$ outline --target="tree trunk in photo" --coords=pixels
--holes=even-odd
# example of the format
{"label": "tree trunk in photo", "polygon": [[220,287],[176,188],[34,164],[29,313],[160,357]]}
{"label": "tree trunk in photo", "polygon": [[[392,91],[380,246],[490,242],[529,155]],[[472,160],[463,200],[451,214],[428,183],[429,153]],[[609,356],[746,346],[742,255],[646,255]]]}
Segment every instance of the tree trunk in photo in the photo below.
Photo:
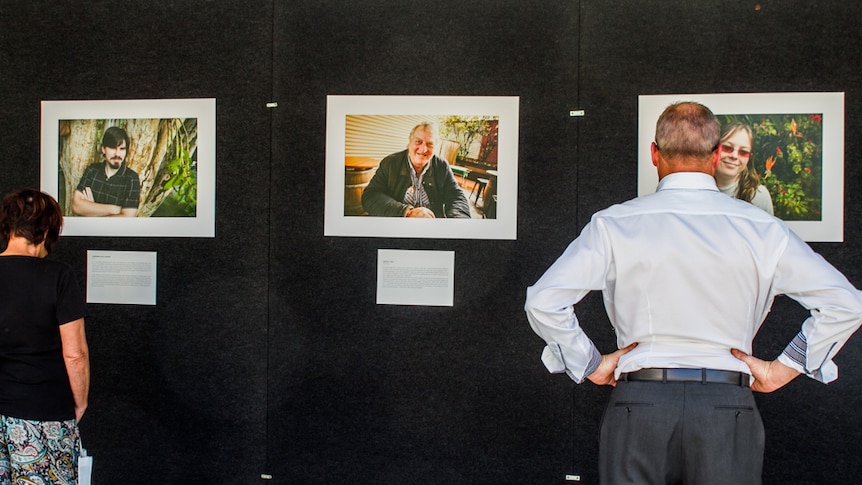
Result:
{"label": "tree trunk in photo", "polygon": [[196,119],[185,120],[175,119],[131,119],[127,120],[60,120],[60,165],[65,181],[65,197],[61,202],[65,215],[72,215],[71,204],[75,189],[86,168],[90,165],[104,160],[101,151],[101,136],[109,126],[119,126],[125,130],[131,141],[125,161],[126,166],[137,173],[141,184],[140,201],[137,217],[150,217],[166,199],[172,195],[173,190],[164,188],[165,184],[173,175],[168,166],[180,149],[193,150],[197,140],[197,126]]}
{"label": "tree trunk in photo", "polygon": [[[161,119],[159,124],[155,139],[151,141],[154,150],[146,167],[146,178],[143,172],[138,172],[141,179],[141,205],[138,213],[148,216],[155,212],[165,199],[173,194],[173,189],[166,190],[164,187],[173,175],[168,165],[173,159],[178,150],[185,145],[196,146],[197,136],[197,125],[196,120]],[[181,126],[185,127],[185,133],[181,133]],[[188,139],[183,142],[183,137],[188,137]]]}
{"label": "tree trunk in photo", "polygon": [[[138,174],[141,185],[141,194],[137,217],[148,217],[155,211],[169,193],[153,189],[160,188],[164,181],[157,180],[157,175],[163,163],[167,149],[168,139],[172,137],[175,132],[169,128],[170,120],[148,119],[129,120],[126,130],[132,141],[132,145],[127,158],[127,166]],[[158,193],[153,198],[153,192]]]}
{"label": "tree trunk in photo", "polygon": [[62,206],[64,215],[72,215],[71,204],[75,189],[85,170],[91,164],[97,162],[102,158],[100,148],[100,140],[98,140],[98,125],[97,120],[60,120],[60,137],[59,162],[64,178],[65,196],[63,201],[59,201]]}

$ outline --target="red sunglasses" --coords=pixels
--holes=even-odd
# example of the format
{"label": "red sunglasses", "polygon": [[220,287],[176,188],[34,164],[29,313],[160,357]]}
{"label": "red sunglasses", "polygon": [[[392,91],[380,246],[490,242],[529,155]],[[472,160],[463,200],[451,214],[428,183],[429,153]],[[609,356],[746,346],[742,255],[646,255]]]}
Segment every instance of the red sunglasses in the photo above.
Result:
{"label": "red sunglasses", "polygon": [[[736,149],[729,145],[723,144],[719,146],[721,151],[722,152],[729,155],[734,153]],[[740,148],[738,151],[738,158],[749,158],[751,153],[749,149]]]}

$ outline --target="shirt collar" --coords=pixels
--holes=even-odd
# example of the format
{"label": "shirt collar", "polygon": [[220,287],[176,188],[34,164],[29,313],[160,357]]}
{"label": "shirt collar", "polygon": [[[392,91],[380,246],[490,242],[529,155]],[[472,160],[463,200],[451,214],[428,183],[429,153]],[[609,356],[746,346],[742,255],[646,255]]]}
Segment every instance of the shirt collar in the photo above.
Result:
{"label": "shirt collar", "polygon": [[677,172],[666,175],[659,183],[657,191],[672,189],[684,189],[707,190],[718,191],[714,178],[706,173],[698,172]]}
{"label": "shirt collar", "polygon": [[427,162],[420,174],[417,175],[413,167],[412,163],[408,152],[406,155],[407,162],[406,166],[407,170],[410,174],[412,179],[415,181],[417,178],[421,180],[424,176],[429,171],[432,164],[433,158]]}

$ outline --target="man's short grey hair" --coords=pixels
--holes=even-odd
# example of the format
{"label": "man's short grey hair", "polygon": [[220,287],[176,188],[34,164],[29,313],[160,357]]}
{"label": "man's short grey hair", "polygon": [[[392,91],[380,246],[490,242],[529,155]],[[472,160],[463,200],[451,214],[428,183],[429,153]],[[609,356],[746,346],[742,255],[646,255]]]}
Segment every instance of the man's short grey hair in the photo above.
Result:
{"label": "man's short grey hair", "polygon": [[438,129],[437,125],[431,122],[422,122],[413,127],[409,135],[408,142],[412,141],[415,132],[419,129],[427,130],[431,133],[435,142],[439,139]]}
{"label": "man's short grey hair", "polygon": [[719,142],[720,126],[716,117],[708,107],[696,102],[678,102],[668,106],[660,116],[656,124],[655,142],[659,150],[666,158],[689,157],[700,159],[707,159],[717,147]]}

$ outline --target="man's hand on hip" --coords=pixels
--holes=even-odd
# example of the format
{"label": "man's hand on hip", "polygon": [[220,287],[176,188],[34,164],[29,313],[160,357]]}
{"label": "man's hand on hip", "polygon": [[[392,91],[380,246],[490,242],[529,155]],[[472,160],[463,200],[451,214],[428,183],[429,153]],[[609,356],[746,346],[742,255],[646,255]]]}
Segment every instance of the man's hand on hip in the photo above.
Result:
{"label": "man's hand on hip", "polygon": [[597,385],[607,385],[616,386],[615,371],[622,356],[635,348],[639,344],[633,343],[626,347],[609,354],[602,355],[602,359],[598,368],[586,378]]}
{"label": "man's hand on hip", "polygon": [[731,349],[732,355],[738,359],[746,363],[750,369],[754,378],[751,388],[755,392],[769,393],[779,389],[797,377],[800,373],[796,370],[783,364],[779,360],[765,361],[745,353],[737,349]]}

